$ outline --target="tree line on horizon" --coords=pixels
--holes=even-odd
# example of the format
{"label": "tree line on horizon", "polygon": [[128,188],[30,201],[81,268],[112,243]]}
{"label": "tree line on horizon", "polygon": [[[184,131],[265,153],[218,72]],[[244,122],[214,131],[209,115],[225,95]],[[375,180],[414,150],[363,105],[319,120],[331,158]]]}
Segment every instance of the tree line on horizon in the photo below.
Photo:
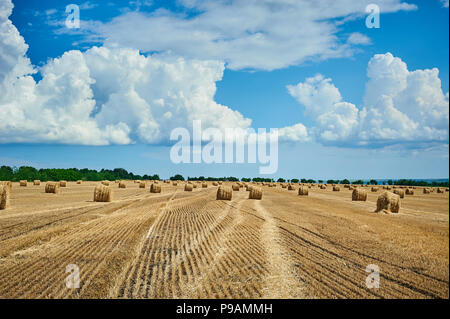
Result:
{"label": "tree line on horizon", "polygon": [[[98,181],[107,180],[111,181],[118,180],[160,180],[159,174],[147,175],[149,174],[140,175],[136,175],[122,168],[116,168],[112,170],[106,169],[97,170],[84,168],[84,169],[71,168],[65,169],[39,169],[29,166],[14,167],[4,166],[0,166],[0,180],[5,181],[15,181],[26,180],[30,182],[34,180],[49,181],[62,181],[60,180],[73,181],[81,180],[90,181]],[[396,180],[390,179],[380,183],[376,180],[372,179],[366,183],[362,180],[351,181],[347,179],[339,180],[330,179],[325,181],[301,178],[303,179],[291,179],[277,178],[279,179],[255,177],[253,178],[221,177],[204,177],[204,176],[184,178],[181,174],[177,174],[169,178],[173,181],[232,181],[252,182],[307,183],[311,183],[344,184],[393,185],[448,187],[450,182],[434,182],[420,181],[409,179],[402,179]]]}

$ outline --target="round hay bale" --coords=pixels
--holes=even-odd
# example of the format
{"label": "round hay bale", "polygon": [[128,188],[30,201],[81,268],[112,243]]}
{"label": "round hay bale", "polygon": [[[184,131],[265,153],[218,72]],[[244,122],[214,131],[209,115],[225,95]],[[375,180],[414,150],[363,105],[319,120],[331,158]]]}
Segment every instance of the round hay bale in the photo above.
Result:
{"label": "round hay bale", "polygon": [[141,188],[145,189],[146,187],[146,186],[145,182],[140,182],[139,184],[139,188]]}
{"label": "round hay bale", "polygon": [[213,182],[212,185],[214,186],[218,186],[218,183],[217,182]]}
{"label": "round hay bale", "polygon": [[399,198],[404,198],[405,194],[405,191],[402,189],[398,189],[398,188],[394,190],[393,193],[398,195],[401,197]]}
{"label": "round hay bale", "polygon": [[11,191],[8,185],[6,184],[0,184],[0,210],[4,210],[8,208],[10,205],[10,193]]}
{"label": "round hay bale", "polygon": [[410,188],[407,188],[405,192],[406,195],[414,195],[414,190]]}
{"label": "round hay bale", "polygon": [[249,199],[253,199],[260,200],[262,199],[262,189],[257,187],[252,187],[250,191],[249,192]]}
{"label": "round hay bale", "polygon": [[235,191],[239,191],[240,189],[239,185],[235,184],[232,185],[232,190]]}
{"label": "round hay bale", "polygon": [[49,193],[58,194],[60,193],[60,183],[52,182],[47,182],[45,188],[45,193]]}
{"label": "round hay bale", "polygon": [[25,180],[20,180],[20,186],[23,187],[27,187],[27,181]]}
{"label": "round hay bale", "polygon": [[67,186],[67,182],[65,181],[60,181],[59,183],[60,187],[66,187]]}
{"label": "round hay bale", "polygon": [[250,190],[256,186],[248,185],[246,187],[246,191],[252,191]]}
{"label": "round hay bale", "polygon": [[202,183],[202,188],[207,188],[208,187],[207,183]]}
{"label": "round hay bale", "polygon": [[113,189],[108,186],[102,184],[96,186],[94,192],[94,201],[97,202],[112,202],[113,198]]}
{"label": "round hay bale", "polygon": [[197,188],[199,186],[196,184],[192,184],[193,186],[193,188]]}
{"label": "round hay bale", "polygon": [[304,196],[308,196],[309,192],[309,188],[305,186],[301,186],[303,187],[299,187],[298,191],[298,195]]}
{"label": "round hay bale", "polygon": [[120,188],[124,188],[125,190],[126,186],[126,183],[121,181],[122,182],[117,183],[119,184],[118,187]]}
{"label": "round hay bale", "polygon": [[10,181],[1,181],[0,184],[1,185],[8,187],[8,188],[11,193],[12,189],[12,182]]}
{"label": "round hay bale", "polygon": [[423,188],[423,194],[430,194],[430,189],[426,188]]}
{"label": "round hay bale", "polygon": [[34,186],[40,186],[41,182],[40,180],[34,180],[33,183]]}
{"label": "round hay bale", "polygon": [[220,186],[217,191],[216,199],[219,200],[231,200],[232,198],[232,188],[224,186]]}
{"label": "round hay bale", "polygon": [[102,181],[101,184],[105,186],[109,186],[110,184],[110,182],[108,181]]}
{"label": "round hay bale", "polygon": [[161,193],[161,186],[155,183],[152,183],[150,187],[150,193]]}
{"label": "round hay bale", "polygon": [[224,183],[221,181],[219,181],[218,184],[221,185]]}
{"label": "round hay bale", "polygon": [[377,192],[378,191],[378,187],[372,187],[371,190],[371,192]]}
{"label": "round hay bale", "polygon": [[333,189],[331,190],[336,191],[340,191],[340,187],[338,186],[333,186]]}
{"label": "round hay bale", "polygon": [[382,211],[387,212],[398,213],[400,208],[400,196],[391,192],[385,191],[378,197],[377,202],[377,207],[376,212],[378,212]]}
{"label": "round hay bale", "polygon": [[283,184],[280,186],[284,189],[287,188],[287,185]]}
{"label": "round hay bale", "polygon": [[352,193],[352,201],[366,201],[367,199],[367,191],[361,188],[355,188]]}
{"label": "round hay bale", "polygon": [[173,182],[172,184],[173,186],[177,186],[178,183],[177,182]]}
{"label": "round hay bale", "polygon": [[295,190],[296,189],[294,185],[290,184],[288,186],[288,190]]}
{"label": "round hay bale", "polygon": [[193,185],[191,184],[185,184],[184,191],[193,191]]}
{"label": "round hay bale", "polygon": [[77,183],[78,184],[82,184],[82,180],[78,180]]}
{"label": "round hay bale", "polygon": [[437,188],[437,193],[444,193],[444,190],[440,188]]}

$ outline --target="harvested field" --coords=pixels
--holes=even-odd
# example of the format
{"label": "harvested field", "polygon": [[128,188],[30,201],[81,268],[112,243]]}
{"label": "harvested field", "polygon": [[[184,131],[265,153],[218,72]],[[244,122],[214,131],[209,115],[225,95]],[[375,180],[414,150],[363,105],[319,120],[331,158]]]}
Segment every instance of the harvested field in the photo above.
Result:
{"label": "harvested field", "polygon": [[[0,298],[449,298],[449,192],[423,194],[422,189],[401,199],[400,211],[395,214],[375,214],[379,192],[367,192],[367,201],[352,201],[351,190],[342,187],[338,193],[332,189],[306,188],[309,196],[301,196],[282,187],[265,187],[262,200],[250,200],[248,192],[233,191],[231,201],[216,199],[217,187],[199,187],[185,193],[185,184],[160,183],[161,193],[152,193],[132,181],[124,181],[126,188],[114,187],[113,202],[93,202],[93,195],[97,182],[85,181],[81,184],[69,181],[58,196],[45,192],[45,183],[31,187],[19,187],[19,183],[13,183],[9,208],[0,211]],[[376,264],[380,270],[380,289],[366,288],[366,266]],[[80,288],[72,289],[66,288],[66,265],[77,265],[80,272]],[[224,182],[224,186],[231,188],[232,184]]]}

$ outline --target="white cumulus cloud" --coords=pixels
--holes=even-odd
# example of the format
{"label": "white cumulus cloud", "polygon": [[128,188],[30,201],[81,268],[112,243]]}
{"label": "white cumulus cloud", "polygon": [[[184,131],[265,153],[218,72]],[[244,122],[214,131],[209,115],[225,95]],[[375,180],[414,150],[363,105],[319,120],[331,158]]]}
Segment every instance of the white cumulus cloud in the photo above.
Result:
{"label": "white cumulus cloud", "polygon": [[425,143],[448,143],[449,129],[449,94],[442,91],[438,68],[409,71],[406,64],[399,58],[394,56],[390,53],[374,55],[368,64],[367,73],[369,79],[367,83],[364,98],[364,104],[360,110],[354,104],[343,101],[340,93],[329,78],[325,78],[321,75],[317,75],[295,85],[287,87],[289,94],[305,107],[305,114],[313,119],[315,125],[309,130],[319,142],[326,144],[342,144],[358,146],[382,146],[393,144],[409,143],[413,148],[415,143],[422,148]]}

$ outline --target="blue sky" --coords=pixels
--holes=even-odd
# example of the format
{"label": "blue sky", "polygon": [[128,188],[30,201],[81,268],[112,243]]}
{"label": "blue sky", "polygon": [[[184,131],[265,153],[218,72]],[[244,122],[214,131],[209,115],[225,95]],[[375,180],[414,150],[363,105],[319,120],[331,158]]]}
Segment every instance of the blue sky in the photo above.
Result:
{"label": "blue sky", "polygon": [[[93,1],[87,2],[22,0],[13,2],[15,8],[9,18],[28,47],[24,55],[31,60],[26,66],[45,73],[48,79],[60,79],[74,71],[67,70],[86,58],[86,66],[96,83],[86,84],[93,90],[93,97],[86,96],[84,91],[62,81],[41,83],[42,73],[33,73],[37,94],[36,100],[43,104],[40,114],[47,114],[46,110],[56,111],[61,104],[50,105],[47,99],[52,86],[66,96],[83,97],[73,103],[75,108],[91,101],[100,109],[119,109],[113,101],[120,105],[120,112],[103,114],[94,124],[105,137],[95,142],[90,134],[70,136],[57,130],[59,123],[51,133],[38,130],[32,125],[8,134],[19,124],[7,122],[3,132],[0,124],[0,165],[32,165],[36,167],[125,168],[136,173],[159,173],[163,178],[174,174],[216,176],[258,176],[258,164],[174,164],[170,162],[167,140],[168,126],[154,114],[150,128],[159,125],[160,138],[149,138],[139,131],[147,115],[138,114],[125,120],[127,137],[118,120],[137,109],[131,105],[136,99],[124,93],[125,88],[108,82],[110,75],[98,68],[98,57],[106,51],[92,52],[93,45],[109,51],[108,56],[121,56],[119,49],[137,49],[144,56],[165,66],[163,71],[149,67],[165,81],[148,80],[148,88],[156,87],[159,91],[182,92],[182,100],[158,93],[148,93],[144,85],[132,91],[154,108],[155,101],[164,100],[173,109],[184,109],[181,113],[170,112],[182,123],[181,117],[198,115],[187,112],[190,104],[205,101],[206,106],[195,111],[206,117],[211,112],[229,125],[243,127],[249,126],[242,118],[250,120],[253,128],[283,128],[293,134],[281,137],[278,172],[273,177],[338,178],[443,178],[448,177],[448,154],[449,28],[448,5],[440,1],[407,1],[408,6],[396,0],[379,2],[381,8],[380,29],[368,29],[365,24],[366,15],[360,7],[326,11],[315,8],[298,8],[301,18],[297,29],[290,29],[288,25],[278,24],[286,14],[287,24],[295,8],[285,9],[280,5],[275,18],[257,3],[243,6],[210,5],[165,1]],[[80,30],[69,30],[63,25],[66,18],[65,6],[71,3],[80,4],[81,26]],[[170,71],[179,57],[185,59],[197,82],[191,84],[197,91],[191,92],[189,73],[183,76],[183,84]],[[0,86],[0,109],[26,107],[18,102],[20,93],[10,92],[9,100],[2,101],[1,96],[8,86]],[[235,11],[236,20],[211,21],[226,10]],[[138,74],[133,63],[128,70],[118,70],[113,73],[129,78]],[[81,54],[60,58],[69,50],[79,50]],[[225,106],[240,113],[238,117],[215,105]],[[85,73],[77,75],[80,81],[86,80]],[[62,104],[64,99],[58,96],[53,99]],[[247,24],[249,18],[262,21]],[[104,128],[115,125],[113,133]],[[383,93],[389,96],[384,100],[378,100]],[[23,48],[18,47],[18,56],[23,55]],[[198,67],[198,63],[216,62]],[[243,27],[238,27],[241,14]],[[68,119],[64,127],[71,127]],[[167,28],[166,19],[173,27]],[[192,35],[192,41],[183,41]]]}

